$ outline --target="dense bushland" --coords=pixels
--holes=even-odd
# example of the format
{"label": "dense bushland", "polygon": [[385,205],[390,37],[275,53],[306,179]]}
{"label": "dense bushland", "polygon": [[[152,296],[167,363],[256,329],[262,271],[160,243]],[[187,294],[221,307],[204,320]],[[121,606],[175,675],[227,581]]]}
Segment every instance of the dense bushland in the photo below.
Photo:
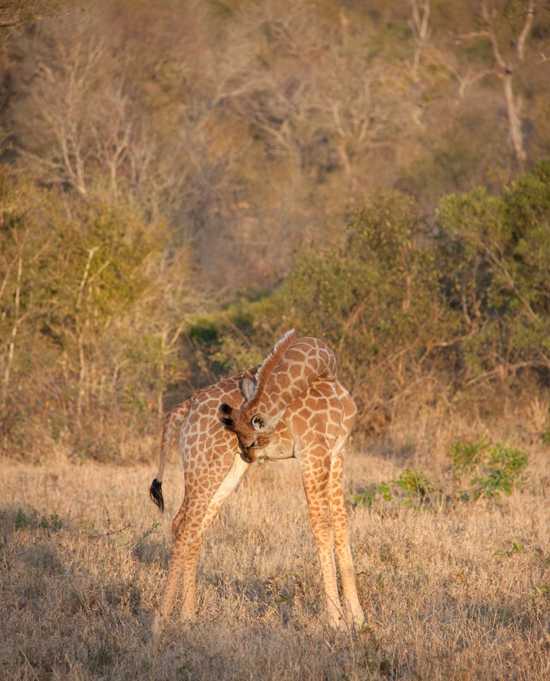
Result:
{"label": "dense bushland", "polygon": [[[55,189],[39,189],[22,179],[3,178],[2,275],[2,432],[4,452],[43,457],[56,442],[66,442],[76,457],[116,458],[120,440],[130,427],[136,434],[150,433],[164,407],[193,387],[259,361],[276,336],[293,325],[303,333],[323,336],[337,348],[342,378],[362,406],[358,431],[380,430],[403,405],[445,403],[450,410],[524,383],[541,390],[547,384],[550,365],[550,238],[550,163],[541,163],[495,196],[482,189],[443,198],[436,214],[425,219],[412,198],[393,192],[368,199],[349,221],[339,243],[330,249],[309,249],[298,256],[286,279],[272,292],[205,312],[192,300],[182,273],[190,269],[180,255],[167,256],[166,228],[146,220],[135,206],[92,201],[70,205]],[[485,408],[497,409],[497,398]]]}
{"label": "dense bushland", "polygon": [[[182,3],[133,1],[67,3],[62,0],[5,3],[0,12],[0,442],[3,454],[36,460],[54,455],[104,460],[146,457],[161,413],[194,389],[226,373],[258,362],[278,335],[290,327],[327,338],[337,350],[342,378],[361,406],[357,433],[383,432],[396,415],[435,407],[447,415],[458,412],[497,416],[505,395],[528,393],[545,405],[549,365],[549,164],[548,13],[534,1],[438,3],[422,0],[406,3],[266,0]],[[545,413],[533,428],[547,437],[550,427]]]}
{"label": "dense bushland", "polygon": [[106,202],[99,196],[87,202],[70,202],[56,189],[42,189],[23,179],[11,179],[4,174],[0,181],[0,199],[3,208],[0,238],[0,304],[2,441],[4,451],[29,457],[44,456],[58,443],[67,442],[76,457],[114,458],[121,433],[111,428],[122,420],[138,434],[150,426],[150,414],[162,412],[162,396],[166,383],[178,373],[175,346],[182,312],[190,305],[184,277],[187,269],[184,252],[170,258],[165,254],[166,241],[164,225],[146,220],[138,208],[129,204]]}
{"label": "dense bushland", "polygon": [[[299,256],[291,272],[276,291],[258,301],[242,302],[210,317],[196,320],[188,332],[198,351],[197,367],[206,355],[209,365],[226,372],[252,363],[258,358],[257,348],[290,326],[296,326],[301,332],[325,336],[337,349],[343,378],[362,405],[362,427],[379,427],[405,399],[420,404],[437,400],[454,403],[477,401],[522,381],[546,387],[550,365],[550,287],[547,274],[550,269],[550,164],[542,163],[495,196],[482,189],[443,198],[435,215],[425,219],[415,201],[399,193],[383,194],[369,200],[349,221],[339,246],[327,250],[315,249]],[[495,408],[498,400],[492,399],[488,408]]]}

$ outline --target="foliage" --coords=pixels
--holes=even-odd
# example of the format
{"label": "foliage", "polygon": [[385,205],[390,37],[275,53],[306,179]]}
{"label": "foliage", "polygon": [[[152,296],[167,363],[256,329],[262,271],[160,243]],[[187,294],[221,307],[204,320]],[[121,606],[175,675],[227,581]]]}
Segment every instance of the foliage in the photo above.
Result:
{"label": "foliage", "polygon": [[14,526],[16,530],[29,529],[33,529],[38,528],[47,530],[51,532],[56,532],[64,528],[64,523],[57,513],[41,516],[34,510],[27,512],[22,508],[18,508],[14,520]]}
{"label": "foliage", "polygon": [[[447,491],[441,489],[430,480],[424,472],[409,468],[402,470],[396,479],[366,486],[351,496],[351,502],[354,506],[371,508],[375,502],[396,503],[407,506],[422,507],[430,506],[438,502],[460,501],[465,502],[481,499],[495,499],[501,494],[509,495],[521,485],[528,462],[528,455],[521,450],[498,443],[492,444],[486,440],[482,439],[475,441],[457,440],[451,445],[450,454],[454,479],[454,489]],[[461,485],[465,477],[469,481],[466,488]]]}
{"label": "foliage", "polygon": [[167,317],[160,323],[158,312],[158,292],[155,288],[156,263],[162,255],[164,228],[161,223],[147,223],[138,209],[124,202],[106,204],[100,196],[83,203],[73,201],[57,190],[39,188],[24,178],[12,180],[4,169],[0,178],[0,197],[3,209],[0,237],[0,348],[1,406],[7,417],[3,424],[3,446],[24,452],[33,436],[32,421],[42,423],[42,436],[47,435],[57,441],[69,434],[78,450],[83,437],[79,431],[93,414],[94,432],[83,438],[107,450],[111,449],[101,437],[102,426],[119,411],[137,414],[156,392],[161,395],[170,379],[180,371],[172,362],[173,348],[168,341],[170,323]]}
{"label": "foliage", "polygon": [[[418,382],[428,378],[442,389],[466,395],[483,383],[505,380],[533,368],[542,373],[550,368],[548,346],[550,334],[550,298],[546,273],[550,268],[550,239],[545,238],[550,229],[550,164],[542,163],[508,187],[500,197],[481,189],[442,198],[438,216],[438,231],[435,239],[416,202],[397,192],[367,198],[348,223],[338,248],[309,250],[297,257],[293,268],[278,289],[260,299],[242,301],[191,323],[188,333],[195,354],[191,362],[204,373],[209,366],[213,375],[256,364],[279,334],[294,325],[302,333],[326,338],[337,351],[341,377],[361,406],[359,426],[366,431],[373,427],[371,417],[380,407],[410,399],[419,400]],[[432,392],[425,391],[425,399],[432,399]]]}
{"label": "foliage", "polygon": [[370,508],[378,497],[385,502],[396,501],[408,506],[420,506],[428,504],[441,494],[423,472],[413,469],[404,469],[396,479],[391,481],[369,486],[353,495],[351,501],[354,506],[365,506]]}
{"label": "foliage", "polygon": [[[364,191],[403,186],[430,212],[443,194],[482,184],[497,188],[516,171],[508,117],[501,114],[505,101],[486,26],[480,26],[480,3],[470,0],[452,6],[434,2],[390,6],[383,2],[358,3],[270,1],[201,3],[200,9],[183,2],[149,3],[138,0],[99,0],[94,3],[68,3],[62,0],[15,0],[2,10],[0,20],[16,18],[23,31],[14,31],[0,63],[2,69],[0,126],[13,158],[42,183],[86,196],[100,188],[116,200],[129,194],[144,209],[170,219],[174,238],[182,243],[192,237],[202,282],[220,287],[271,286],[288,272],[294,252],[306,243],[333,243],[349,213],[361,204]],[[549,22],[547,12],[537,12],[530,35],[518,41],[525,15],[520,3],[493,2],[496,37],[504,60],[513,65],[513,89],[530,164],[548,153],[548,60],[544,60]],[[419,25],[420,5],[429,9],[423,34]],[[525,47],[524,59],[514,56],[519,42]]]}
{"label": "foliage", "polygon": [[[54,189],[40,189],[24,178],[15,182],[4,174],[1,187],[4,210],[1,253],[2,299],[2,385],[5,410],[4,440],[24,449],[27,418],[46,404],[56,405],[47,430],[56,440],[82,426],[97,408],[108,417],[120,410],[140,420],[153,409],[160,413],[168,393],[178,394],[178,382],[183,378],[195,385],[208,384],[221,375],[258,364],[277,336],[294,325],[302,333],[325,337],[337,351],[342,381],[351,389],[360,407],[359,427],[364,433],[376,427],[374,418],[406,400],[433,399],[433,392],[414,389],[423,379],[463,395],[483,382],[504,380],[528,369],[549,370],[550,293],[545,275],[550,265],[547,235],[550,223],[550,166],[543,162],[496,197],[483,190],[443,198],[438,215],[439,231],[434,239],[414,200],[395,192],[365,199],[364,206],[350,218],[337,248],[304,251],[278,288],[220,308],[184,315],[183,310],[194,311],[179,273],[187,267],[186,257],[173,256],[171,265],[166,263],[167,236],[162,224],[148,222],[131,202],[105,203],[99,194],[93,201],[76,202]],[[516,469],[493,460],[471,484],[473,496],[488,496],[513,487]],[[74,442],[80,456],[103,459],[116,456],[117,442],[81,433]],[[26,376],[41,376],[40,400],[14,400],[12,385],[26,391]],[[455,450],[457,470],[479,450]]]}
{"label": "foliage", "polygon": [[420,219],[413,201],[397,192],[366,200],[364,208],[357,212],[347,225],[340,247],[335,251],[309,251],[298,258],[294,267],[280,287],[269,297],[245,306],[249,321],[245,332],[251,341],[269,347],[273,337],[294,325],[303,334],[325,337],[337,350],[342,378],[364,405],[372,398],[380,400],[381,394],[372,394],[373,376],[383,373],[387,379],[382,389],[386,397],[391,397],[404,388],[411,375],[427,360],[430,346],[434,344],[446,323],[444,302],[438,288],[437,272],[431,251],[417,238]]}
{"label": "foliage", "polygon": [[501,196],[491,196],[484,188],[462,195],[450,195],[441,201],[438,218],[442,233],[439,242],[439,255],[442,266],[442,275],[451,308],[455,310],[461,336],[461,359],[467,380],[476,381],[487,373],[500,371],[505,374],[527,367],[550,368],[550,288],[547,275],[550,265],[550,163],[544,162],[510,185]]}
{"label": "foliage", "polygon": [[452,444],[450,454],[456,479],[460,482],[466,475],[469,479],[469,487],[460,493],[461,499],[496,498],[502,493],[509,495],[521,483],[523,474],[528,464],[527,454],[521,450],[498,443],[492,444],[485,440],[471,442],[458,440]]}

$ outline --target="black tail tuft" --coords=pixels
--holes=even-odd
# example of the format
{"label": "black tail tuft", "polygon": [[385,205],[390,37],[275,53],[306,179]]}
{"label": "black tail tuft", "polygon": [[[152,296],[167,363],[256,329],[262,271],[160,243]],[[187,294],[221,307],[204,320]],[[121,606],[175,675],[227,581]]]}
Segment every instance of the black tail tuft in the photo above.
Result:
{"label": "black tail tuft", "polygon": [[152,482],[149,490],[150,496],[153,501],[159,508],[162,513],[164,510],[164,501],[162,491],[162,482],[155,478]]}

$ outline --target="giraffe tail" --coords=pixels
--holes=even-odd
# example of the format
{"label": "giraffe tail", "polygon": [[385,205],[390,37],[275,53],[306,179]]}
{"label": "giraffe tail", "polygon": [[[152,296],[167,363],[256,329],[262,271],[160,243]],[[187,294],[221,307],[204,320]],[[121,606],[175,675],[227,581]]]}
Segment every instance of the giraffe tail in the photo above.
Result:
{"label": "giraffe tail", "polygon": [[175,443],[179,428],[189,412],[191,401],[186,400],[176,408],[167,414],[164,420],[161,437],[160,458],[158,471],[149,488],[149,493],[152,500],[159,508],[162,513],[164,510],[164,500],[162,490],[162,482],[166,460],[169,450]]}
{"label": "giraffe tail", "polygon": [[162,482],[155,478],[152,482],[150,486],[149,493],[152,500],[159,508],[162,513],[164,510],[164,500],[162,490]]}

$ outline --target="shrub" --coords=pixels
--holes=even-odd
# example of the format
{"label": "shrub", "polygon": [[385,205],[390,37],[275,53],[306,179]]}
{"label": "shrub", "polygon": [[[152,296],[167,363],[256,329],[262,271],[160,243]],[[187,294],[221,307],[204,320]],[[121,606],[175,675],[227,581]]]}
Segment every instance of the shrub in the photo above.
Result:
{"label": "shrub", "polygon": [[[67,442],[73,453],[83,441],[100,443],[100,460],[117,458],[118,446],[106,451],[103,434],[108,420],[144,423],[144,405],[152,413],[158,411],[166,385],[181,371],[174,361],[174,343],[180,319],[174,320],[168,303],[174,295],[158,286],[158,270],[164,266],[164,283],[170,283],[169,268],[161,264],[165,233],[162,222],[151,222],[134,206],[122,199],[117,203],[106,203],[101,196],[92,196],[84,203],[56,189],[41,188],[22,177],[14,179],[0,165],[0,199],[2,203],[0,245],[0,411],[8,416],[0,428],[0,451],[34,460],[46,454],[53,442]],[[181,282],[184,262],[179,258],[177,276]],[[159,292],[164,296],[160,306]]]}
{"label": "shrub", "polygon": [[419,506],[429,503],[439,493],[434,485],[423,472],[412,469],[404,469],[397,479],[369,486],[352,495],[351,501],[354,506],[370,508],[378,497],[385,502],[390,502],[394,501],[409,506]]}
{"label": "shrub", "polygon": [[453,310],[456,330],[461,340],[455,347],[464,385],[475,384],[493,376],[505,377],[527,368],[549,371],[550,367],[550,246],[550,162],[543,162],[505,189],[501,196],[493,196],[483,189],[477,189],[466,194],[445,196],[440,203],[438,220],[441,231],[437,243],[441,275],[449,306]]}
{"label": "shrub", "polygon": [[462,491],[459,495],[463,500],[483,498],[494,498],[503,493],[509,495],[520,483],[528,462],[528,455],[521,450],[498,443],[492,444],[484,440],[471,442],[459,441],[452,444],[450,453],[455,477],[459,483],[467,475],[470,479],[468,488]]}

